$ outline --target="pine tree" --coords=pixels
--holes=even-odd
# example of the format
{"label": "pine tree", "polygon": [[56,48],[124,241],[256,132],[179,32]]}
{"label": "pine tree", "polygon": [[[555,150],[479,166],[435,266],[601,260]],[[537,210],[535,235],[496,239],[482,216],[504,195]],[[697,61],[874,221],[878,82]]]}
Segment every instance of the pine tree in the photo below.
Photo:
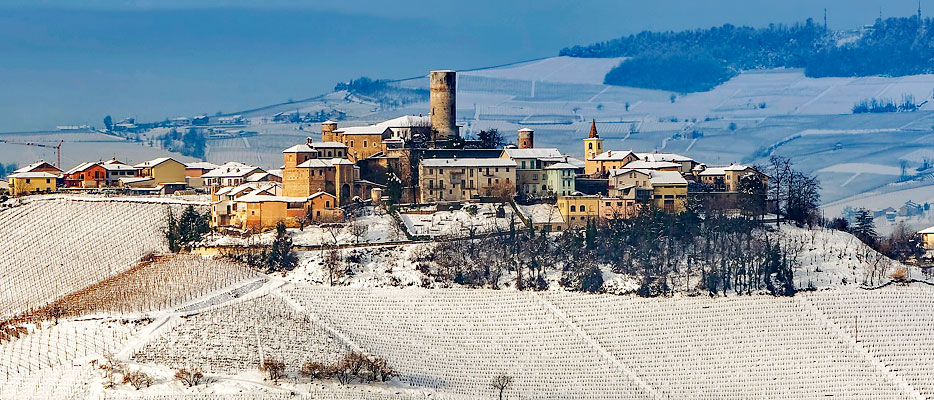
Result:
{"label": "pine tree", "polygon": [[298,261],[297,257],[292,248],[292,240],[287,231],[284,223],[280,221],[276,227],[276,238],[271,247],[267,255],[266,261],[267,267],[267,272],[282,271],[290,271],[296,267]]}
{"label": "pine tree", "polygon": [[854,225],[852,233],[858,238],[869,245],[873,245],[876,240],[876,234],[873,214],[868,209],[861,209],[857,211],[855,227]]}
{"label": "pine tree", "polygon": [[175,252],[180,251],[181,247],[180,243],[179,226],[177,221],[170,207],[169,206],[167,213],[167,227],[165,231],[165,235],[167,240],[170,251]]}

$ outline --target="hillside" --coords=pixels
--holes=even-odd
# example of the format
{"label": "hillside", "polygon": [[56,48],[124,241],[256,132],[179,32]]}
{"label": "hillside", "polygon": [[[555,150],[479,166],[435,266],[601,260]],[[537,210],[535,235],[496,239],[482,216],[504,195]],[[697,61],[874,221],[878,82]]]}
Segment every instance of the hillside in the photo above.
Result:
{"label": "hillside", "polygon": [[[890,274],[901,265],[879,255],[847,233],[784,227],[771,233],[796,261],[793,280],[800,291],[791,297],[763,295],[760,290],[749,295],[688,296],[679,291],[668,297],[645,298],[615,289],[613,295],[570,292],[553,283],[546,291],[518,291],[505,279],[501,290],[473,289],[454,283],[423,286],[421,255],[436,253],[435,243],[346,245],[347,270],[334,287],[320,281],[321,249],[299,252],[302,266],[292,272],[264,275],[229,259],[192,254],[164,255],[136,264],[134,250],[118,257],[106,249],[125,248],[127,237],[147,250],[164,252],[159,217],[172,200],[36,197],[23,204],[0,213],[7,228],[22,233],[48,219],[70,229],[57,236],[30,234],[7,244],[10,249],[53,249],[68,255],[60,267],[9,252],[4,259],[18,259],[16,271],[30,271],[30,279],[15,280],[15,291],[0,292],[0,304],[20,305],[19,299],[58,299],[29,318],[0,323],[0,398],[159,399],[324,399],[347,400],[484,399],[496,395],[489,383],[497,373],[515,378],[506,393],[510,399],[626,398],[821,399],[829,397],[887,399],[932,398],[934,365],[926,359],[934,350],[927,325],[934,323],[934,315],[926,305],[934,298],[934,288],[921,282],[908,285],[891,282]],[[352,353],[384,361],[396,374],[385,382],[304,377],[299,373],[307,363],[333,364]],[[114,378],[107,368],[143,372],[153,378],[151,384],[137,389]],[[285,377],[274,382],[267,379],[257,365],[268,358],[283,362]],[[189,388],[172,378],[181,368],[203,371],[206,381]],[[606,270],[608,288],[621,288],[628,277]],[[86,248],[101,256],[89,260],[64,244]],[[142,236],[134,236],[115,220],[131,221]],[[926,279],[913,266],[908,277]],[[114,232],[104,237],[92,235],[104,229]],[[64,297],[48,288],[69,291]]]}
{"label": "hillside", "polygon": [[677,32],[644,32],[586,46],[575,46],[560,50],[559,55],[577,57],[631,57],[605,75],[604,84],[671,90],[684,93],[706,91],[724,82],[739,71],[778,68],[803,68],[808,77],[903,76],[932,73],[930,59],[934,54],[933,37],[934,19],[919,20],[920,15],[914,17],[881,19],[857,32],[832,31],[808,19],[805,23],[788,26],[772,24],[765,28],[739,27],[728,24],[718,27]]}

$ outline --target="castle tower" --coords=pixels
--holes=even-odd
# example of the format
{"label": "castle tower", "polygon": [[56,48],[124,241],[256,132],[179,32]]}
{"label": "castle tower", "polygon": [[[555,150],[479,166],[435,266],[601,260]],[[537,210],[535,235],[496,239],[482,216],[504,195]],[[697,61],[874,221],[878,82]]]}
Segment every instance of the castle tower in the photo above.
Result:
{"label": "castle tower", "polygon": [[322,141],[327,142],[337,142],[339,141],[334,132],[337,128],[337,123],[333,121],[327,120],[321,124]]}
{"label": "castle tower", "polygon": [[517,144],[519,149],[529,149],[534,147],[534,132],[532,129],[525,128],[518,130]]}
{"label": "castle tower", "polygon": [[592,124],[588,138],[584,139],[585,153],[585,161],[593,158],[597,155],[602,153],[604,151],[602,149],[603,139],[600,138],[595,125],[595,120],[592,120]]}
{"label": "castle tower", "polygon": [[458,136],[458,130],[455,122],[456,114],[456,79],[455,72],[451,70],[430,71],[430,121],[432,130],[436,133],[435,140],[444,140]]}

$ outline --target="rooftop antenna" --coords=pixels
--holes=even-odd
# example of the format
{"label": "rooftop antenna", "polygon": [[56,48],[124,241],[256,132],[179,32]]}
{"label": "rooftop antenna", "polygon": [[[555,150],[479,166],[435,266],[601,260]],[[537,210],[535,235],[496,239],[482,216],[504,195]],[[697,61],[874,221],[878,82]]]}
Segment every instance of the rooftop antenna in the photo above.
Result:
{"label": "rooftop antenna", "polygon": [[918,3],[918,16],[919,24],[921,23],[922,19],[922,15],[921,0],[919,0]]}
{"label": "rooftop antenna", "polygon": [[825,33],[828,29],[828,23],[827,8],[824,8],[824,23]]}

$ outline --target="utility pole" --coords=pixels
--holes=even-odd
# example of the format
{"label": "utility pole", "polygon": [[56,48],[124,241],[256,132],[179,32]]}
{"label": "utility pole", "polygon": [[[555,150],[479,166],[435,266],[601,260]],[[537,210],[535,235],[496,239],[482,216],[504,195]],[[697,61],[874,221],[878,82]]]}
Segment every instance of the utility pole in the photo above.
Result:
{"label": "utility pole", "polygon": [[825,32],[829,31],[828,30],[828,23],[827,8],[824,8],[824,24]]}

